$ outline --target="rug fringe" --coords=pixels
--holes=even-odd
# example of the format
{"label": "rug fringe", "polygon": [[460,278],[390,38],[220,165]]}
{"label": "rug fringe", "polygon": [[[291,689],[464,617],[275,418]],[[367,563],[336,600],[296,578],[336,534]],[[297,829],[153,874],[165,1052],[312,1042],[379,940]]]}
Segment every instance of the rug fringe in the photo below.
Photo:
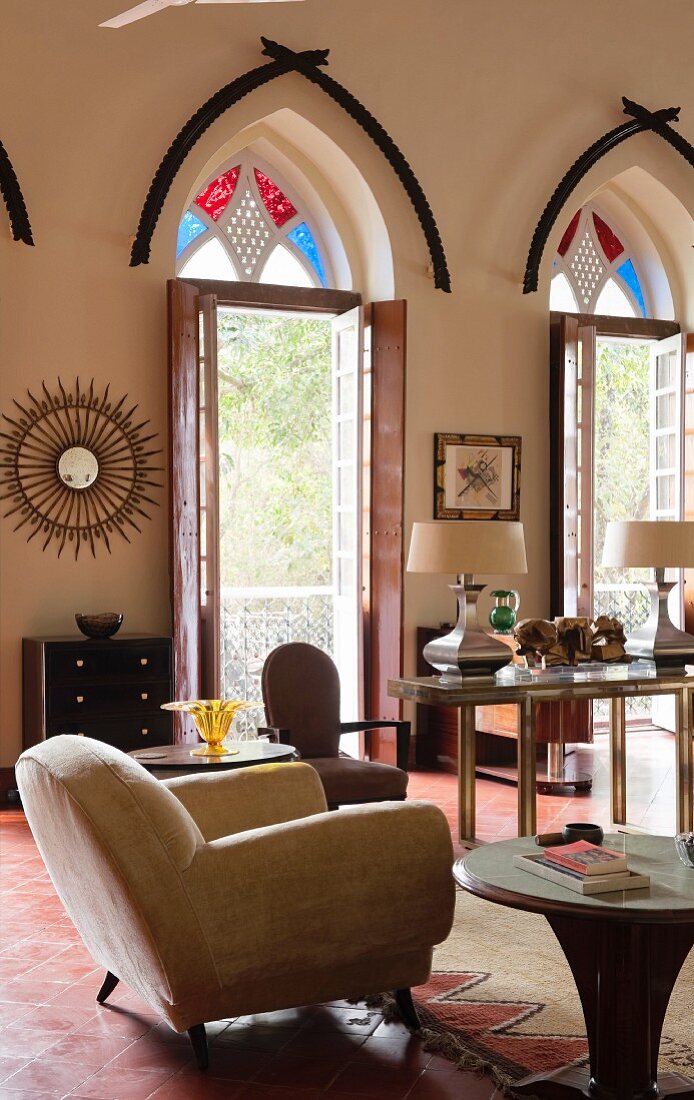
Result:
{"label": "rug fringe", "polygon": [[[453,1063],[457,1069],[474,1073],[478,1076],[489,1078],[499,1092],[509,1100],[537,1100],[537,1098],[519,1094],[514,1088],[514,1081],[493,1063],[472,1051],[459,1039],[443,1028],[432,1028],[425,1025],[418,1033],[409,1029],[413,1034],[420,1036],[423,1042],[423,1048],[426,1052],[440,1054]],[[385,1022],[404,1021],[393,997],[387,994],[366,997],[362,999],[367,1008],[377,1008],[382,1012]],[[420,1005],[416,1005],[419,1016],[425,1018],[430,1014]]]}

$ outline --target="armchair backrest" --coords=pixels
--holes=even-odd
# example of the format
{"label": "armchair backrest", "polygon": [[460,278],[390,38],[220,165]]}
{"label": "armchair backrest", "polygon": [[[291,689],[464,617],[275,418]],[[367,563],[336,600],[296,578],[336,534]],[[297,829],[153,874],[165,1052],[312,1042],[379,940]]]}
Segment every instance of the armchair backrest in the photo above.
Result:
{"label": "armchair backrest", "polygon": [[338,671],[330,656],[316,647],[305,643],[287,643],[276,648],[267,657],[263,667],[261,681],[263,701],[269,726],[289,729],[291,742],[300,752],[303,758],[320,757],[337,757],[339,752],[340,726],[340,685]]}
{"label": "armchair backrest", "polygon": [[196,824],[178,799],[134,760],[102,742],[77,736],[56,736],[24,752],[17,764],[16,773],[23,806],[40,852],[62,903],[95,960],[136,989],[154,990],[162,1002],[172,1003],[206,979],[214,986],[218,981],[210,952],[202,938],[197,918],[181,877],[204,841]]}

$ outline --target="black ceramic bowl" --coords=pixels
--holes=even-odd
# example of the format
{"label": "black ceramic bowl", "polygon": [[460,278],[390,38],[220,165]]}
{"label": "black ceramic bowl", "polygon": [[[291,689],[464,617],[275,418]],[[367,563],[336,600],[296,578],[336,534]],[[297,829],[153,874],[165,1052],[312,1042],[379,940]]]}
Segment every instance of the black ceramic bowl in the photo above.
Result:
{"label": "black ceramic bowl", "polygon": [[109,638],[117,632],[123,622],[123,613],[106,612],[105,613],[93,614],[75,613],[75,619],[79,630],[86,636],[93,639]]}
{"label": "black ceramic bowl", "polygon": [[565,843],[573,843],[582,840],[598,845],[602,843],[604,835],[602,827],[592,823],[576,822],[565,824],[562,830],[562,835]]}

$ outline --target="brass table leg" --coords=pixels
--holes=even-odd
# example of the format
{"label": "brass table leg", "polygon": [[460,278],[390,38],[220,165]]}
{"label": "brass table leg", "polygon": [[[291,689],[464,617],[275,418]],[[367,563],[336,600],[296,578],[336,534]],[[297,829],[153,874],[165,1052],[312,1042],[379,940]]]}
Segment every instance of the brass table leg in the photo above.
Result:
{"label": "brass table leg", "polygon": [[678,832],[690,831],[694,830],[694,774],[693,751],[694,711],[694,691],[685,687],[676,693],[676,819]]}
{"label": "brass table leg", "polygon": [[476,784],[475,767],[476,763],[475,706],[469,704],[459,707],[458,724],[458,756],[459,812],[458,816],[460,841],[474,840],[476,827]]}
{"label": "brass table leg", "polygon": [[517,742],[518,764],[518,836],[532,836],[537,832],[536,815],[536,705],[530,696],[526,696],[519,704],[519,737]]}
{"label": "brass table leg", "polygon": [[614,697],[609,700],[610,706],[609,712],[611,799],[611,819],[614,823],[625,824],[627,819],[626,794],[626,744],[625,697]]}

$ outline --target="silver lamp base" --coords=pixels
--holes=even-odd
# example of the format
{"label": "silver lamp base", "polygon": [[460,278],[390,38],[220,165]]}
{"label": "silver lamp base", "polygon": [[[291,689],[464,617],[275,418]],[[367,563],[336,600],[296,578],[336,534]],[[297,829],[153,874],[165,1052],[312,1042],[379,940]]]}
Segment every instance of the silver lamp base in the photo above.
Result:
{"label": "silver lamp base", "polygon": [[628,637],[625,647],[627,653],[638,659],[653,662],[658,669],[677,671],[682,670],[686,664],[694,664],[694,636],[678,629],[671,621],[668,610],[668,596],[676,582],[664,582],[664,569],[655,569],[655,580],[645,585],[651,597],[651,607],[648,620],[644,625]]}
{"label": "silver lamp base", "polygon": [[441,673],[440,682],[450,686],[457,686],[472,678],[491,679],[497,671],[510,663],[512,659],[511,649],[480,629],[477,617],[477,602],[479,594],[486,586],[472,583],[472,577],[465,576],[462,583],[449,586],[458,599],[458,621],[453,631],[447,635],[429,642],[423,650],[424,659]]}

